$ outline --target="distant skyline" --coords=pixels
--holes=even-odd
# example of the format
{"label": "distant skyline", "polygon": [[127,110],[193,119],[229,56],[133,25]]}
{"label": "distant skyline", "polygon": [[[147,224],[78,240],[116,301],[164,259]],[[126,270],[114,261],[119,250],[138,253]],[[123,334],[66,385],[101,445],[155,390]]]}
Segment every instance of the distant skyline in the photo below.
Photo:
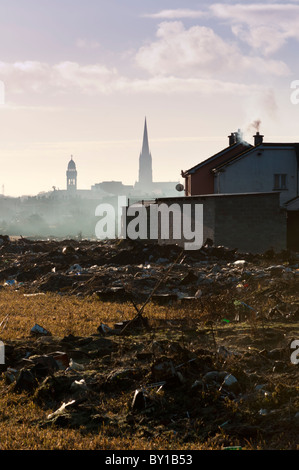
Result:
{"label": "distant skyline", "polygon": [[121,181],[125,184],[134,184],[138,178],[138,164],[142,143],[144,120],[146,116],[154,181],[181,181],[180,173],[229,145],[227,135],[241,128],[245,140],[253,144],[254,122],[258,121],[265,141],[299,142],[299,106],[291,103],[291,82],[299,79],[299,0],[258,2],[246,1],[205,2],[190,0],[126,0],[0,0],[0,80],[4,83],[5,101],[0,106],[0,184],[7,196],[33,195],[56,188],[66,189],[66,170],[71,154],[76,163],[79,189],[89,189],[93,184],[108,180]]}

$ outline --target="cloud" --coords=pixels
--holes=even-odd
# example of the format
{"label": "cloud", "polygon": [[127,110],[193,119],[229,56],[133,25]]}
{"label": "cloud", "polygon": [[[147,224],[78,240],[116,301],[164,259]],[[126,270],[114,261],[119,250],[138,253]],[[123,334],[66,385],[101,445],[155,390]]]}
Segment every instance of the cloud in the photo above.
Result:
{"label": "cloud", "polygon": [[212,16],[219,19],[224,20],[231,25],[233,34],[241,40],[245,42],[254,49],[267,56],[276,52],[291,38],[299,40],[299,5],[288,3],[289,4],[281,3],[259,4],[255,3],[249,4],[230,4],[217,3],[210,5],[209,9]]}
{"label": "cloud", "polygon": [[99,42],[85,39],[79,38],[76,42],[76,46],[80,49],[88,50],[92,50],[101,48],[101,44]]}
{"label": "cloud", "polygon": [[293,38],[299,41],[299,9],[298,0],[293,0],[293,2],[283,3],[281,1],[261,4],[257,3],[212,3],[204,9],[178,9],[162,10],[156,13],[142,15],[154,19],[166,19],[171,20],[187,18],[204,18],[224,20],[229,24],[234,35],[240,40],[246,43],[254,50],[259,51],[262,55],[267,56],[276,52],[285,45],[289,38]]}
{"label": "cloud", "polygon": [[113,88],[113,84],[119,77],[117,70],[114,68],[109,68],[101,64],[81,65],[76,62],[67,61],[52,65],[44,62],[32,61],[26,61],[12,63],[0,62],[0,75],[1,79],[4,83],[7,94],[26,94],[30,93],[41,94],[50,94],[52,95],[64,93],[66,94],[76,92],[92,95],[96,93],[109,93]]}
{"label": "cloud", "polygon": [[262,75],[269,74],[277,76],[285,76],[289,74],[289,69],[283,61],[275,60],[267,60],[257,55],[244,55],[235,42],[225,41],[210,28],[203,26],[193,26],[186,29],[181,21],[161,22],[156,33],[157,40],[141,47],[136,54],[136,61],[138,65],[152,74],[174,74],[181,77],[209,77],[221,74],[225,80],[232,77],[244,77],[249,74]]}
{"label": "cloud", "polygon": [[148,14],[144,14],[143,17],[153,18],[164,19],[168,19],[189,18],[200,18],[207,15],[207,13],[203,11],[198,10],[184,9],[173,9],[171,10],[161,10],[160,12],[156,13]]}
{"label": "cloud", "polygon": [[265,88],[258,84],[254,84],[248,85],[240,83],[225,81],[219,79],[181,78],[173,76],[157,76],[147,79],[138,79],[123,82],[123,89],[132,92],[146,92],[151,93],[176,94],[180,93],[189,94],[194,93],[206,95],[226,95],[230,94],[234,96],[251,96],[255,94],[263,96],[265,92]]}
{"label": "cloud", "polygon": [[[18,101],[18,94],[30,98],[37,95],[42,96],[43,106],[54,106],[53,97],[86,95],[95,96],[108,95],[112,93],[138,94],[142,93],[153,94],[189,94],[194,93],[214,96],[219,95],[248,96],[254,94],[261,96],[265,95],[265,87],[257,83],[248,84],[208,77],[181,77],[171,74],[158,74],[145,78],[131,78],[121,75],[116,68],[108,68],[104,65],[100,64],[81,65],[76,62],[67,61],[52,65],[44,62],[33,62],[27,61],[23,62],[9,63],[0,62],[0,75],[5,85],[7,95],[12,108]],[[34,106],[32,101],[29,106]]]}

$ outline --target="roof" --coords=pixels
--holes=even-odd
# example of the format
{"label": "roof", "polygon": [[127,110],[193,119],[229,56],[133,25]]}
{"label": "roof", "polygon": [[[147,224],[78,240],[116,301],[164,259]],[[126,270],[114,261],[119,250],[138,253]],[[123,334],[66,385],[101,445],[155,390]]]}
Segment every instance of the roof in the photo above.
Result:
{"label": "roof", "polygon": [[271,196],[271,197],[275,198],[279,197],[279,192],[274,192],[272,191],[266,192],[255,192],[233,193],[218,193],[197,195],[180,197],[181,196],[159,197],[155,199],[156,202],[171,201],[180,201],[184,200],[184,204],[188,204],[191,201],[216,198],[219,199],[227,198],[242,197],[253,197],[257,196],[262,197],[267,197]]}
{"label": "roof", "polygon": [[74,163],[72,156],[71,159],[68,164],[68,170],[76,170],[76,166],[75,161]]}
{"label": "roof", "polygon": [[213,170],[215,172],[220,170],[224,167],[232,163],[237,160],[245,157],[252,152],[258,149],[262,150],[262,149],[266,148],[277,147],[294,148],[299,164],[299,143],[266,143],[264,142],[260,144],[252,147],[222,163],[216,166]]}
{"label": "roof", "polygon": [[233,149],[237,149],[238,147],[243,148],[250,147],[248,148],[253,148],[253,146],[245,141],[241,141],[229,146],[205,160],[186,171],[182,173],[184,173],[184,175],[191,174],[195,172],[202,167],[212,162],[223,155],[229,151]]}

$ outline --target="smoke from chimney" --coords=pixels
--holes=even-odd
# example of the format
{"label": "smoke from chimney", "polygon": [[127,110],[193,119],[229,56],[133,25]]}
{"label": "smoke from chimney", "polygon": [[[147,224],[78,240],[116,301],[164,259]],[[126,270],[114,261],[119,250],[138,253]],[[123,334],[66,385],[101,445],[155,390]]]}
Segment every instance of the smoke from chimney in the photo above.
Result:
{"label": "smoke from chimney", "polygon": [[260,130],[261,120],[259,119],[257,119],[250,123],[247,129],[248,132],[255,132],[254,139],[254,146],[259,145],[263,142],[263,138],[264,136],[260,134]]}
{"label": "smoke from chimney", "polygon": [[239,128],[237,132],[233,132],[228,136],[229,140],[229,145],[231,146],[237,143],[241,143],[243,140],[243,135],[241,130]]}
{"label": "smoke from chimney", "polygon": [[255,120],[248,126],[248,132],[255,132],[253,131],[259,132],[261,123],[261,120],[259,119]]}

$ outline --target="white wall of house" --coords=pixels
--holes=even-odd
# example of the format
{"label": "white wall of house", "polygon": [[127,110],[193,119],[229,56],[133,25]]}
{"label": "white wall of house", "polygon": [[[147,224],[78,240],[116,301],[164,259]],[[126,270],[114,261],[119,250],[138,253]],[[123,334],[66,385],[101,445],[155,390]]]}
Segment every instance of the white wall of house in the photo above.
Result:
{"label": "white wall of house", "polygon": [[[224,166],[221,171],[215,175],[214,186],[214,192],[223,194],[228,193],[265,192],[280,191],[280,203],[283,204],[292,198],[297,196],[297,167],[296,154],[293,147],[264,147],[262,146],[255,149],[245,156],[234,161]],[[285,189],[280,186],[285,183]],[[286,175],[286,177],[282,176],[273,176],[276,175]],[[275,182],[279,187],[275,187]]]}

